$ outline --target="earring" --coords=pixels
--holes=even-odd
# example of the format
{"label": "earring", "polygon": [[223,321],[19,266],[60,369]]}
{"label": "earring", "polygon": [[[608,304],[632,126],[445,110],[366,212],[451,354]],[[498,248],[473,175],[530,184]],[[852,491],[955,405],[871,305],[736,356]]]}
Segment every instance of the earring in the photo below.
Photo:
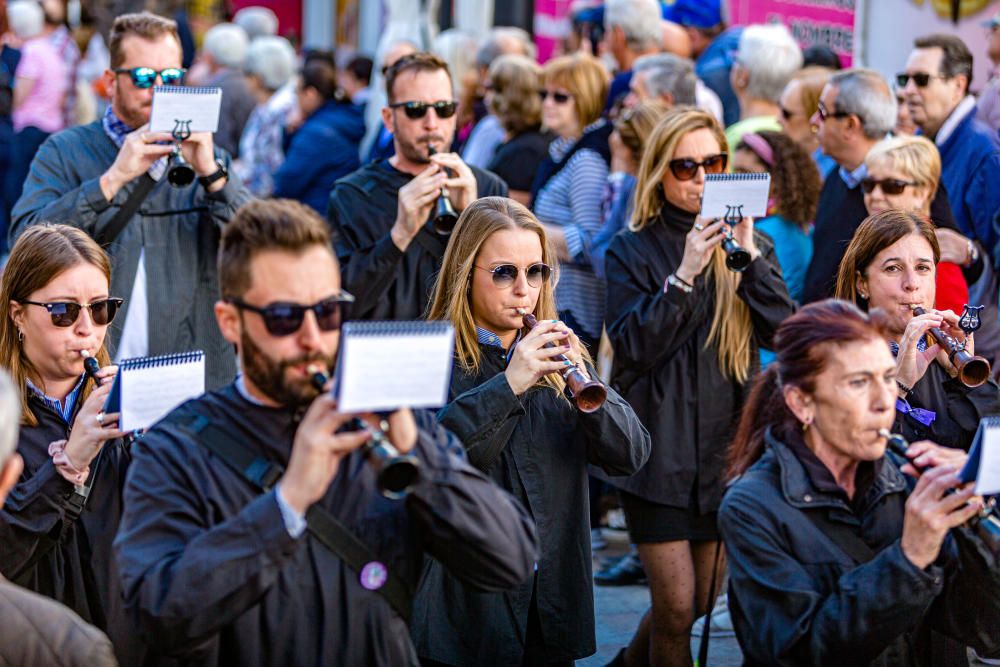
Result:
{"label": "earring", "polygon": [[24,338],[24,334],[22,330],[20,329],[18,329],[18,340],[23,342]]}
{"label": "earring", "polygon": [[859,293],[858,294],[861,299],[866,300],[869,298],[867,294],[859,291]]}
{"label": "earring", "polygon": [[808,418],[803,422],[802,427],[802,431],[805,432],[807,431],[811,424],[812,419]]}

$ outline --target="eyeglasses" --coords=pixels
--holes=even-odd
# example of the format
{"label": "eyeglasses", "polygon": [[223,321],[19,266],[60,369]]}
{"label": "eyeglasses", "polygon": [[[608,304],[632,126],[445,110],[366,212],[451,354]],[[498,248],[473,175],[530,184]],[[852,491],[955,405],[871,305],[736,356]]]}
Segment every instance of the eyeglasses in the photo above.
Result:
{"label": "eyeglasses", "polygon": [[863,190],[866,194],[871,194],[877,185],[885,195],[898,195],[904,192],[906,186],[915,186],[917,183],[895,179],[887,179],[879,180],[869,177],[865,177],[861,183]]}
{"label": "eyeglasses", "polygon": [[682,158],[671,160],[668,164],[671,171],[675,178],[680,181],[685,181],[692,180],[696,175],[699,168],[704,168],[706,174],[720,174],[726,169],[728,157],[725,152],[705,158],[702,162],[698,162],[690,158]]}
{"label": "eyeglasses", "polygon": [[92,321],[99,326],[108,325],[114,318],[118,309],[123,303],[123,298],[112,297],[87,304],[81,304],[73,302],[41,302],[26,300],[20,301],[21,304],[45,307],[49,313],[54,326],[64,328],[72,326],[77,320],[83,307],[89,309]]}
{"label": "eyeglasses", "polygon": [[821,121],[825,121],[829,118],[837,118],[846,117],[852,115],[851,113],[842,111],[832,111],[827,110],[824,104],[821,101],[818,105],[817,112]]}
{"label": "eyeglasses", "polygon": [[551,97],[557,104],[565,104],[572,98],[571,94],[543,89],[538,91],[539,98],[544,103],[547,97]]}
{"label": "eyeglasses", "polygon": [[128,73],[136,87],[142,89],[147,89],[151,87],[155,84],[158,75],[164,85],[182,85],[186,70],[182,68],[168,68],[158,71],[148,67],[135,67],[133,68],[114,68],[112,71],[117,74],[121,74]]}
{"label": "eyeglasses", "polygon": [[280,337],[290,335],[299,330],[304,320],[306,312],[311,310],[315,316],[320,330],[327,332],[335,331],[340,328],[343,318],[343,304],[354,302],[354,297],[346,292],[341,293],[308,306],[292,303],[276,303],[263,307],[253,306],[233,297],[225,300],[240,309],[257,313],[261,316],[269,334]]}
{"label": "eyeglasses", "polygon": [[432,103],[428,103],[412,101],[395,103],[388,105],[393,109],[402,108],[409,119],[419,119],[424,117],[429,109],[433,108],[439,119],[446,119],[451,117],[456,113],[457,107],[457,101],[439,101]]}
{"label": "eyeglasses", "polygon": [[[501,289],[506,289],[514,284],[519,273],[519,268],[512,264],[502,264],[491,268],[481,267],[476,264],[475,268],[491,273],[494,285]],[[537,288],[550,279],[551,275],[551,267],[543,263],[536,263],[528,266],[525,270],[526,280],[531,287]]]}
{"label": "eyeglasses", "polygon": [[905,88],[911,78],[917,87],[922,88],[927,86],[932,78],[937,78],[946,79],[950,77],[940,74],[931,74],[924,72],[919,72],[911,74],[905,73],[900,73],[896,75],[896,82],[899,88]]}

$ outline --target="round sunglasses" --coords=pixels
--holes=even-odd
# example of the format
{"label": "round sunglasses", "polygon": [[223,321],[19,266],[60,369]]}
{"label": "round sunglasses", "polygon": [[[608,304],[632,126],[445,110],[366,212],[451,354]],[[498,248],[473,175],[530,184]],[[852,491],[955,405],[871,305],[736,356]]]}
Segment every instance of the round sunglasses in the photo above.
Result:
{"label": "round sunglasses", "polygon": [[236,298],[228,298],[224,300],[240,309],[256,313],[262,317],[266,330],[273,336],[281,337],[293,334],[301,328],[306,312],[311,310],[315,315],[319,329],[325,332],[337,331],[342,325],[344,304],[353,302],[355,297],[345,292],[310,305],[277,302],[264,307],[254,306]]}
{"label": "round sunglasses", "polygon": [[[494,285],[501,289],[509,288],[514,284],[520,271],[514,264],[501,264],[491,268],[481,267],[475,264],[475,268],[491,273]],[[528,284],[534,288],[539,288],[551,278],[551,267],[543,263],[536,263],[530,265],[524,270]]]}
{"label": "round sunglasses", "polygon": [[727,164],[728,156],[725,152],[707,157],[701,163],[690,158],[680,158],[672,160],[668,163],[669,168],[676,179],[680,181],[685,181],[692,180],[696,175],[699,168],[704,168],[706,174],[720,174],[725,171]]}
{"label": "round sunglasses", "polygon": [[20,304],[38,306],[46,308],[54,326],[64,328],[72,326],[77,320],[83,307],[89,309],[91,318],[95,325],[104,326],[111,323],[124,300],[116,297],[111,297],[87,304],[81,304],[73,302],[58,301],[54,302],[41,302],[21,299]]}
{"label": "round sunglasses", "polygon": [[874,190],[876,186],[879,186],[885,195],[898,195],[903,193],[907,186],[913,186],[917,183],[895,179],[885,179],[879,180],[869,177],[865,177],[861,182],[864,193],[871,194]]}
{"label": "round sunglasses", "polygon": [[412,101],[394,103],[389,105],[392,109],[402,108],[408,118],[416,120],[424,117],[429,109],[433,108],[439,119],[446,119],[451,117],[456,113],[457,107],[457,101],[439,101],[431,103]]}
{"label": "round sunglasses", "polygon": [[143,89],[147,89],[155,85],[157,76],[159,76],[163,85],[182,85],[186,70],[182,68],[167,68],[158,71],[149,67],[135,67],[133,68],[115,68],[111,70],[116,74],[129,74],[134,85],[138,88]]}

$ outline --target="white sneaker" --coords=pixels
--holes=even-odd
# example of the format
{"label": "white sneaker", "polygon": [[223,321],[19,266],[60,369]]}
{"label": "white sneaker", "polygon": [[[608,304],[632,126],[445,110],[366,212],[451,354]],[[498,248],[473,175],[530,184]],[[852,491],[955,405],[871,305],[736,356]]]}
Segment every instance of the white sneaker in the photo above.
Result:
{"label": "white sneaker", "polygon": [[[728,637],[735,636],[731,617],[728,608],[728,596],[724,594],[717,599],[716,604],[711,616],[710,633],[711,637]],[[700,616],[696,621],[692,628],[692,636],[701,636],[704,624],[704,616]]]}

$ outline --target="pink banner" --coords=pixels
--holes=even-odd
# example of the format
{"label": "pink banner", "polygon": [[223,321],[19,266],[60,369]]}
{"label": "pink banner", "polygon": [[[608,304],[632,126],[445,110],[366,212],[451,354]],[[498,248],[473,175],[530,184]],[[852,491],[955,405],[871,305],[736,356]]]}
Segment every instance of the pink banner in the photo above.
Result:
{"label": "pink banner", "polygon": [[534,27],[535,41],[538,51],[538,62],[543,63],[555,55],[561,40],[565,38],[571,30],[570,13],[571,0],[535,0]]}
{"label": "pink banner", "polygon": [[854,41],[855,0],[730,0],[730,15],[732,24],[739,25],[766,23],[784,23],[803,48],[818,44],[828,46],[839,55],[844,67],[851,67]]}

